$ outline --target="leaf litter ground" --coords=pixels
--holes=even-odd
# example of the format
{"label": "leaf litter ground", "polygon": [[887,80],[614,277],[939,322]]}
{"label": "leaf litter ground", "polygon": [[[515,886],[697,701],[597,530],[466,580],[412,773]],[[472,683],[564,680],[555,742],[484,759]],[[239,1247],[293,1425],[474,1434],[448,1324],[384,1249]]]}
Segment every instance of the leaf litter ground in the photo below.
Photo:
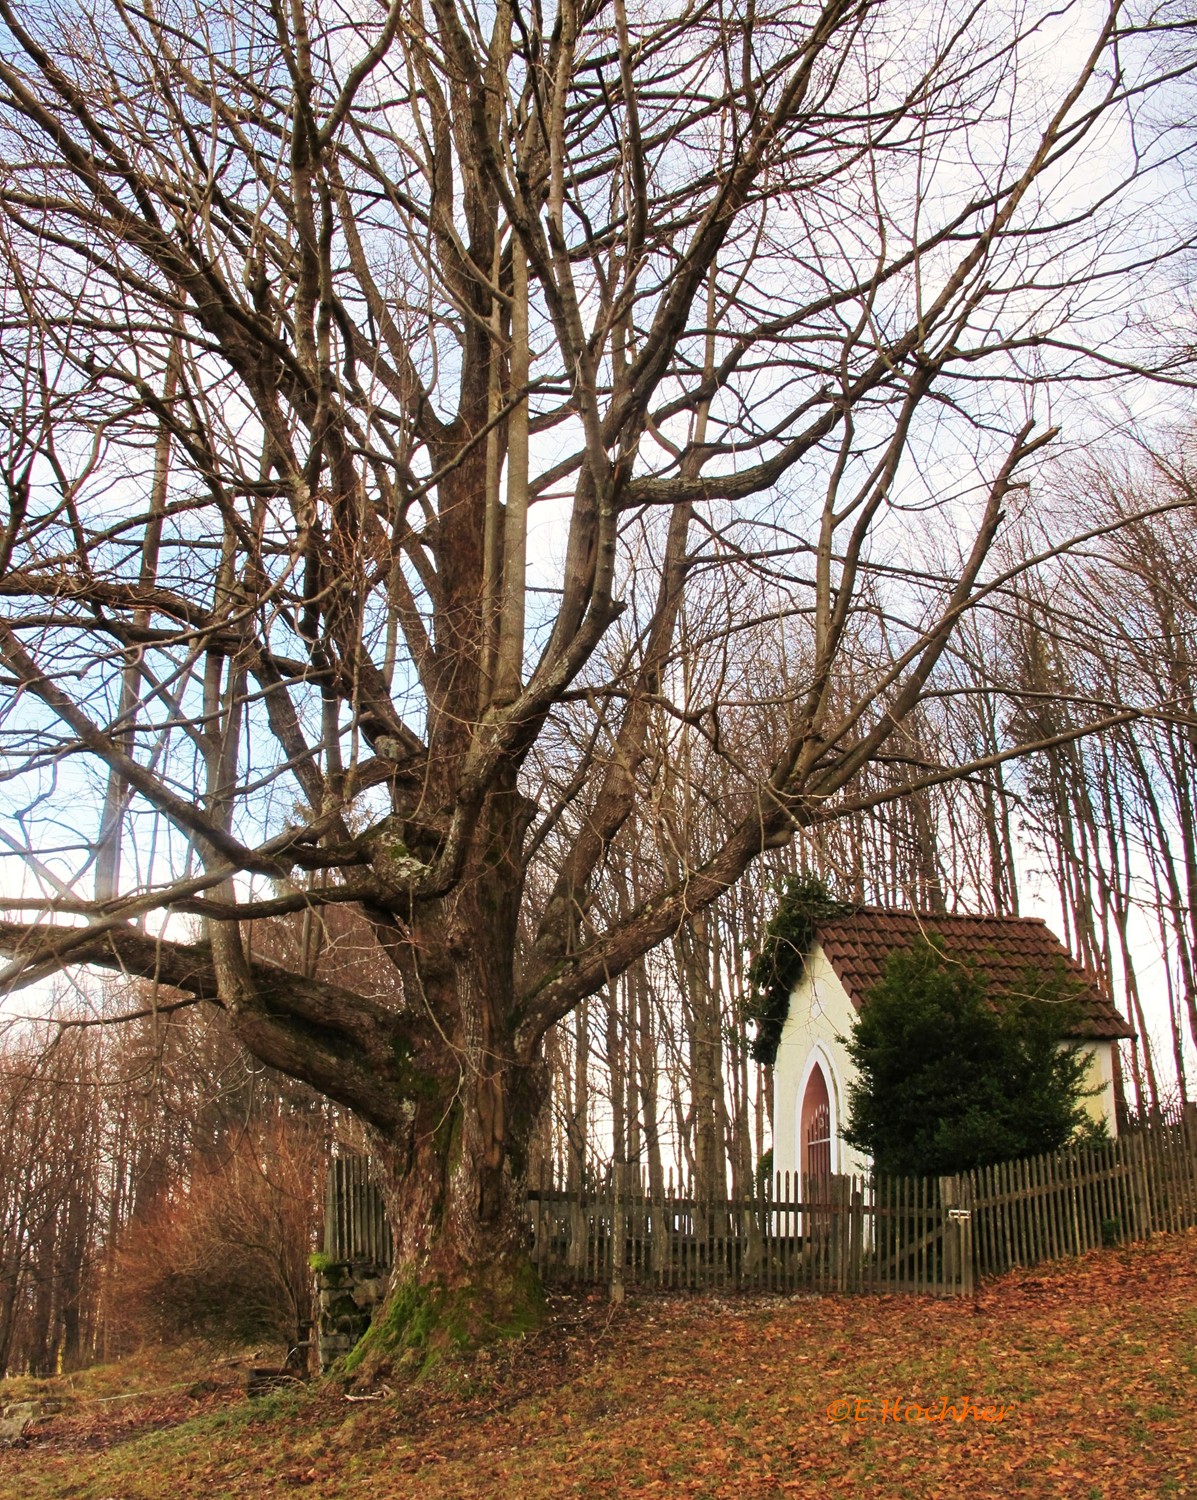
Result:
{"label": "leaf litter ground", "polygon": [[[197,1500],[201,1497],[368,1496],[373,1500],[586,1496],[861,1496],[880,1500],[1026,1496],[1086,1500],[1144,1500],[1197,1495],[1197,1232],[1006,1276],[967,1301],[903,1297],[642,1297],[613,1308],[597,1298],[554,1298],[550,1321],[534,1335],[481,1355],[470,1368],[401,1392],[352,1393],[330,1383],[249,1401],[226,1372],[178,1381],[125,1402],[112,1399],[122,1367],[75,1379],[73,1402],[35,1427],[25,1448],[0,1453],[0,1500]],[[0,1383],[3,1403],[27,1396],[29,1382]],[[1004,1410],[1001,1420],[977,1420],[964,1405]]]}

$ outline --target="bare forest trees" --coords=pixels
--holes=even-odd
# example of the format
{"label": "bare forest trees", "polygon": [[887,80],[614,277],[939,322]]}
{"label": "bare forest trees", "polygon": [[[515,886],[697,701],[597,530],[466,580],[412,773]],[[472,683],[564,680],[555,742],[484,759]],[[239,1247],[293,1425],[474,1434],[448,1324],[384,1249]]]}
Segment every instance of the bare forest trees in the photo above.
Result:
{"label": "bare forest trees", "polygon": [[[588,1108],[570,1116],[571,1149],[593,1179],[626,1160],[653,1182],[672,1172],[691,1179],[699,1196],[739,1189],[770,1140],[769,1081],[743,1050],[744,955],[753,953],[785,872],[808,868],[845,899],[919,909],[1017,913],[1031,890],[1075,954],[1106,979],[1137,1034],[1123,1049],[1125,1108],[1144,1116],[1191,1096],[1197,1035],[1193,1020],[1194,723],[1192,664],[1197,646],[1194,491],[1185,441],[1170,457],[1110,449],[1056,469],[1002,546],[1005,580],[986,608],[963,623],[937,679],[940,695],[926,699],[859,780],[873,789],[874,805],[798,835],[790,848],[772,851],[681,940],[627,974],[605,999],[594,1024],[629,1038],[619,1051],[584,1051],[591,1076],[578,1090],[578,1054],[568,1045],[554,1054],[557,1099],[585,1097]],[[669,842],[677,817],[663,814],[670,797],[687,800],[693,822],[693,787],[704,786],[706,830],[690,829],[700,848],[720,838],[719,768],[694,766],[693,728],[683,724],[669,739],[669,755],[690,765],[688,777],[663,766],[658,795],[658,837]],[[633,881],[654,857],[655,844],[642,842],[624,853]],[[613,1095],[641,1100],[620,1144]],[[950,767],[984,767],[910,792],[911,767],[929,781]],[[699,1122],[722,1121],[724,1145],[713,1161]],[[1096,736],[1076,737],[1075,728],[1103,715],[1117,720]],[[704,1047],[724,1053],[717,1083],[701,1064]],[[1050,558],[1033,584],[1025,565],[1036,556]],[[682,964],[699,949],[718,958],[710,966]],[[1086,537],[1084,547],[1059,550],[1061,535]],[[718,1032],[702,1024],[715,995]],[[1009,761],[1000,757],[1032,742],[1041,747]],[[774,683],[785,677],[783,663],[767,668]]]}
{"label": "bare forest trees", "polygon": [[[351,7],[202,0],[25,8],[0,0],[0,109],[5,527],[0,541],[5,777],[12,818],[1,930],[9,989],[89,964],[150,981],[158,996],[220,1005],[245,1048],[357,1114],[383,1163],[402,1274],[506,1290],[523,1262],[517,1206],[546,1091],[544,1040],[553,1026],[636,971],[662,943],[691,986],[691,1071],[714,1078],[713,918],[704,917],[763,852],[867,810],[922,774],[916,715],[962,617],[986,585],[994,540],[1032,456],[1049,438],[1034,393],[1056,375],[1150,373],[1152,353],[1120,328],[1109,288],[1130,270],[1164,297],[1169,225],[1151,213],[1151,173],[1171,149],[1150,123],[1160,88],[1185,74],[1184,26],[1164,13],[889,4],[868,0],[658,9],[615,4]],[[346,906],[374,952],[348,976],[253,947],[254,922]],[[950,566],[932,565],[920,512],[956,541]],[[626,860],[661,825],[668,833],[632,882]],[[665,754],[681,786],[661,790]]]}
{"label": "bare forest trees", "polygon": [[[1071,948],[1096,969],[1120,979],[1138,1034],[1131,1058],[1136,1105],[1147,1110],[1184,1096],[1197,1036],[1194,905],[1197,895],[1197,710],[1193,672],[1197,649],[1197,534],[1194,529],[1194,488],[1183,456],[1112,465],[1099,473],[1087,468],[1062,487],[1052,524],[1100,531],[1084,554],[1057,561],[1046,580],[1015,592],[1002,672],[1011,691],[1008,733],[1062,738],[1027,761],[1012,779],[1024,833],[1053,875]],[[1114,705],[1137,705],[1145,711],[1092,740],[1069,742],[1070,726]],[[1145,985],[1165,1000],[1164,1056],[1153,1060],[1148,1044],[1152,1028],[1144,1008]]]}
{"label": "bare forest trees", "polygon": [[86,1336],[83,1296],[100,1204],[94,1185],[100,1153],[100,1114],[95,1088],[99,1038],[77,1032],[45,1058],[30,1048],[6,1054],[0,1084],[3,1125],[0,1131],[0,1372],[15,1361],[39,1376],[53,1373],[61,1362],[69,1369],[79,1364]]}
{"label": "bare forest trees", "polygon": [[94,1026],[77,1009],[62,1028],[9,1027],[0,1038],[0,1370],[46,1375],[119,1354],[146,1338],[186,1334],[248,1338],[266,1335],[291,1342],[310,1313],[310,1256],[329,1124],[310,1094],[285,1080],[279,1084],[244,1058],[220,1016],[162,1015],[110,1030]]}

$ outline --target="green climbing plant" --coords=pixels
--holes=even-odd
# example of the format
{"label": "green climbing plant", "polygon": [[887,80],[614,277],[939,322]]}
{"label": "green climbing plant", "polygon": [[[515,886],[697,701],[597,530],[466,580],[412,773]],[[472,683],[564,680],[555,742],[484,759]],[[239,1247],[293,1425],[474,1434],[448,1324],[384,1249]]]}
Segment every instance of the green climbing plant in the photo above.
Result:
{"label": "green climbing plant", "polygon": [[850,905],[832,895],[823,879],[807,870],[784,878],[776,911],[766,927],[762,942],[749,967],[750,990],[744,1004],[744,1020],[756,1027],[750,1050],[758,1062],[773,1064],[787,1017],[791,993],[801,978],[819,921],[850,911]]}

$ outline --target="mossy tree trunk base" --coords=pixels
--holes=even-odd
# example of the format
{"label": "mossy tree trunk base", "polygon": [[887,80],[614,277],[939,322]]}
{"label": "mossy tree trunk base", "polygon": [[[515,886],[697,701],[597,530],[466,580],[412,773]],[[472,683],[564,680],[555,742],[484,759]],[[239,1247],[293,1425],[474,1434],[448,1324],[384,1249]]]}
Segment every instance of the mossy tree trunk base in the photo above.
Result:
{"label": "mossy tree trunk base", "polygon": [[442,1279],[419,1280],[409,1268],[397,1268],[385,1300],[365,1335],[344,1360],[341,1371],[356,1383],[369,1386],[384,1378],[415,1379],[467,1358],[485,1345],[533,1331],[540,1324],[546,1303],[541,1283],[527,1257],[479,1268],[473,1279],[450,1285]]}
{"label": "mossy tree trunk base", "polygon": [[514,1065],[488,1038],[483,1046],[464,1039],[460,1054],[465,1065],[446,1091],[430,1091],[413,1106],[406,1129],[386,1135],[371,1131],[370,1147],[391,1227],[395,1258],[387,1293],[366,1334],[344,1362],[344,1372],[367,1382],[384,1374],[415,1376],[495,1340],[529,1331],[541,1320],[545,1297],[530,1258],[531,1234],[525,1206],[526,1148],[543,1099],[543,1068]]}
{"label": "mossy tree trunk base", "polygon": [[395,1045],[389,1064],[399,1100],[390,1117],[366,1117],[368,1143],[392,1230],[394,1265],[389,1291],[367,1334],[346,1362],[351,1373],[387,1368],[418,1371],[506,1333],[520,1332],[538,1321],[544,1299],[529,1260],[530,1234],[524,1199],[530,1147],[548,1095],[548,1077],[538,1036],[520,1032],[515,953],[522,876],[521,845],[534,806],[516,790],[514,768],[505,787],[487,797],[461,879],[445,896],[414,905],[400,934],[391,934],[405,1001],[414,1019],[406,1041]]}

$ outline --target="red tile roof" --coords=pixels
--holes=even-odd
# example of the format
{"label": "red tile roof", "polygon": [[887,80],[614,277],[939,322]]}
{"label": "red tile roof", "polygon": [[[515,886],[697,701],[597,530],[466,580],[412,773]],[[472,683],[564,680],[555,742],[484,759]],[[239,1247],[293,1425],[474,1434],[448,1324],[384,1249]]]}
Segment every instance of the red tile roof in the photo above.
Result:
{"label": "red tile roof", "polygon": [[1077,995],[1082,1017],[1070,1034],[1088,1039],[1130,1038],[1135,1033],[1115,1008],[1100,978],[1079,965],[1040,918],[940,915],[864,907],[820,922],[815,936],[856,1009],[881,978],[889,954],[896,949],[910,949],[920,935],[937,934],[947,954],[967,960],[988,977],[998,992],[1012,990],[1023,981],[1029,970],[1049,977],[1061,962],[1067,974],[1081,985]]}

